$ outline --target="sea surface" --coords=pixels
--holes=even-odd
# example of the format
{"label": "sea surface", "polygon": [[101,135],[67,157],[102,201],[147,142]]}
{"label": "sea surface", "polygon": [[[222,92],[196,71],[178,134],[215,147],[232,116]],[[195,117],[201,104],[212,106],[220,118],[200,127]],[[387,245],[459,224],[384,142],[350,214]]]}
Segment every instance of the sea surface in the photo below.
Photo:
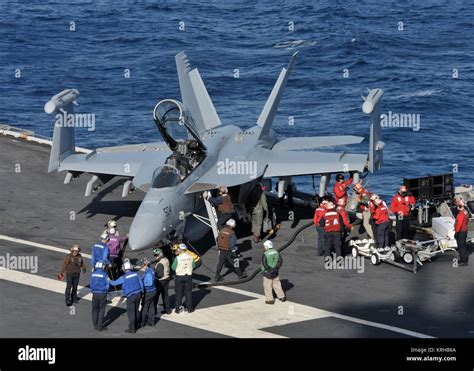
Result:
{"label": "sea surface", "polygon": [[[382,171],[369,177],[368,188],[387,196],[394,193],[404,177],[456,171],[455,183],[474,183],[474,106],[474,6],[472,1],[150,1],[18,1],[0,0],[0,123],[16,126],[51,137],[54,120],[44,112],[44,104],[54,95],[66,88],[76,88],[81,92],[76,112],[95,114],[95,131],[77,129],[77,145],[90,148],[162,140],[151,118],[155,103],[164,98],[180,98],[174,58],[179,51],[186,51],[192,66],[198,67],[223,124],[236,124],[246,128],[254,125],[280,71],[295,51],[299,51],[299,59],[291,75],[274,123],[274,129],[281,137],[348,134],[368,137],[369,119],[361,110],[362,98],[370,87],[384,89],[382,113],[411,114],[419,118],[419,129],[387,127],[383,131],[383,139],[386,144]],[[367,140],[360,145],[326,150],[366,152],[368,145]],[[297,178],[298,189],[312,191],[312,177]],[[289,125],[289,116],[294,117],[294,126]]]}

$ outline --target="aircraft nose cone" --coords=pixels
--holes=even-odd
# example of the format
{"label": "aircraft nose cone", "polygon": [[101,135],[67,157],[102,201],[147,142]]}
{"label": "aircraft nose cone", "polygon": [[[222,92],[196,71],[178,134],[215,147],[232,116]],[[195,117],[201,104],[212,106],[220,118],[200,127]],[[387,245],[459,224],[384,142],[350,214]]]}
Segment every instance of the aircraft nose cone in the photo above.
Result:
{"label": "aircraft nose cone", "polygon": [[133,250],[140,250],[148,248],[151,248],[159,241],[162,229],[161,223],[156,220],[156,218],[144,216],[135,217],[130,228],[128,241],[129,247]]}

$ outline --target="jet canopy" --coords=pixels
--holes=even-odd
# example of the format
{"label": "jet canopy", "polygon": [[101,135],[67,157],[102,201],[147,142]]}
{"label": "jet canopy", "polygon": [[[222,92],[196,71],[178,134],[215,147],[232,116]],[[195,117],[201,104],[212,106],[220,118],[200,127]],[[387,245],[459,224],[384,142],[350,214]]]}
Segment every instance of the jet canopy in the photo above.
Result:
{"label": "jet canopy", "polygon": [[[195,124],[189,112],[181,102],[169,99],[165,99],[157,103],[153,112],[153,116],[156,124],[164,140],[173,152],[166,160],[165,164],[176,170],[179,175],[178,179],[183,180],[203,161],[206,156],[206,149],[201,141],[198,133],[195,129]],[[160,179],[157,172],[154,178],[161,185],[162,183]],[[165,173],[171,170],[163,168],[164,173],[162,177],[165,177]],[[155,188],[161,188],[165,186],[158,187],[152,186]]]}
{"label": "jet canopy", "polygon": [[175,167],[171,165],[166,165],[158,167],[154,172],[152,179],[152,188],[162,188],[173,187],[180,183],[181,179],[181,175],[179,170]]}
{"label": "jet canopy", "polygon": [[166,99],[157,103],[153,112],[153,116],[156,124],[163,138],[172,151],[176,150],[180,141],[194,140],[202,150],[206,149],[201,141],[193,119],[186,107],[179,101],[170,99]]}

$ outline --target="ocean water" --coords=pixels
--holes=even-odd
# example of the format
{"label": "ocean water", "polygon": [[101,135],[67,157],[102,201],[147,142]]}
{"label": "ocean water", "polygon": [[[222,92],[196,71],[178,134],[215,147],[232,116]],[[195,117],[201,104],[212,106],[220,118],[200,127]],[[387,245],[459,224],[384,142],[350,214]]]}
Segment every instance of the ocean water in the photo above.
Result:
{"label": "ocean water", "polygon": [[[290,78],[274,124],[275,131],[283,137],[343,134],[368,136],[369,118],[361,112],[362,96],[370,88],[384,89],[382,112],[419,115],[420,129],[388,127],[383,129],[383,139],[386,144],[382,172],[369,176],[369,189],[385,195],[393,194],[404,177],[450,172],[456,163],[455,183],[473,183],[474,107],[474,5],[469,1],[168,1],[123,0],[111,1],[18,1],[0,0],[0,122],[34,131],[45,136],[52,136],[53,118],[44,113],[44,104],[55,94],[66,88],[77,88],[81,93],[76,111],[95,114],[96,130],[77,129],[77,144],[89,148],[162,140],[152,120],[152,108],[162,98],[181,98],[173,56],[180,51],[186,51],[192,65],[198,67],[223,123],[249,127],[254,125],[280,71],[295,50],[301,53]],[[312,191],[311,177],[297,178],[298,189]],[[364,153],[369,145],[366,141],[360,145],[336,149]],[[294,126],[289,125],[288,116],[294,116]]]}

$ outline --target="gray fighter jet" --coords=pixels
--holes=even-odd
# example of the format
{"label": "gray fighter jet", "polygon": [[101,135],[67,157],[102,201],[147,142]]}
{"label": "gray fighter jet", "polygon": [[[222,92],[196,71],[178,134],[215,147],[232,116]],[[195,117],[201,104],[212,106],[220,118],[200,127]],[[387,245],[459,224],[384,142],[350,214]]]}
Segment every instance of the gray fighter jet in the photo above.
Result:
{"label": "gray fighter jet", "polygon": [[[271,126],[290,73],[296,61],[297,53],[293,55],[287,68],[283,68],[255,125],[246,131],[234,125],[223,125],[216,111],[198,70],[192,68],[185,53],[181,52],[175,56],[182,101],[167,98],[157,103],[153,111],[153,118],[164,141],[160,142],[95,149],[87,154],[76,152],[74,125],[66,125],[70,120],[56,120],[48,172],[67,171],[66,184],[83,173],[89,173],[93,175],[86,188],[86,196],[90,195],[96,185],[104,184],[116,176],[127,178],[122,195],[126,197],[131,187],[147,192],[133,220],[129,233],[129,246],[133,251],[148,248],[180,231],[188,240],[197,240],[209,231],[209,227],[193,216],[207,215],[202,191],[212,190],[223,184],[231,189],[235,204],[243,203],[256,182],[263,178],[285,178],[310,174],[321,175],[321,190],[326,189],[331,173],[352,172],[356,174],[378,171],[382,164],[383,145],[381,131],[379,105],[383,92],[379,89],[370,90],[362,106],[363,112],[371,115],[369,154],[334,153],[313,151],[320,148],[360,143],[365,138],[354,136],[334,136],[298,137],[278,139]],[[67,89],[52,98],[44,107],[47,113],[69,117],[74,114],[74,103],[80,93],[74,89]]]}

